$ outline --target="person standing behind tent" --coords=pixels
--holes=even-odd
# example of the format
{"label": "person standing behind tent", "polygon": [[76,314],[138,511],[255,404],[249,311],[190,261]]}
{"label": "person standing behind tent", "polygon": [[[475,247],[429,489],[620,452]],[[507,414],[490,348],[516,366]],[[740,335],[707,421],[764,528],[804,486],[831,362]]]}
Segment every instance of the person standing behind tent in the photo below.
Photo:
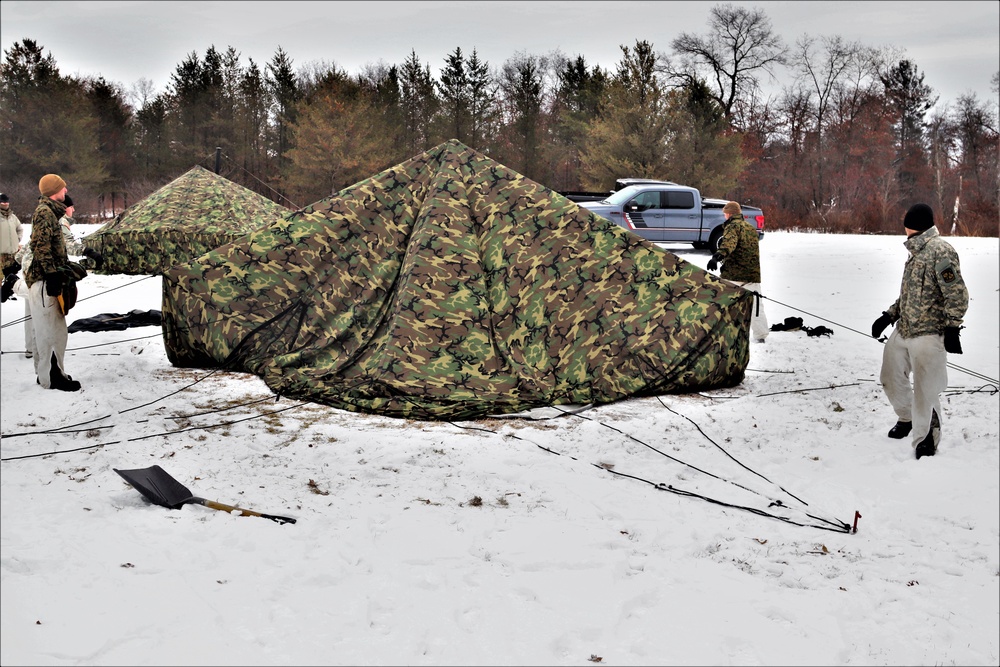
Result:
{"label": "person standing behind tent", "polygon": [[0,301],[5,302],[13,294],[13,285],[21,268],[15,257],[22,247],[23,227],[19,219],[10,208],[9,196],[5,193],[0,193],[0,263],[3,274],[3,282],[0,288]]}
{"label": "person standing behind tent", "polygon": [[[724,217],[723,231],[718,250],[712,256],[707,265],[709,271],[717,271],[719,262],[724,262],[720,274],[721,278],[758,295],[761,288],[761,276],[758,231],[744,219],[740,205],[734,201],[728,201],[723,208]],[[759,296],[755,296],[751,323],[751,331],[756,342],[763,343],[768,335],[769,329],[766,316]]]}
{"label": "person standing behind tent", "polygon": [[912,432],[912,444],[917,459],[935,454],[941,437],[941,411],[939,395],[947,386],[947,353],[961,354],[960,331],[969,301],[968,291],[960,271],[959,258],[953,247],[942,238],[934,225],[933,211],[927,204],[917,203],[905,213],[903,224],[907,238],[904,244],[910,255],[905,264],[899,298],[872,324],[872,337],[878,338],[887,326],[898,323],[884,346],[880,382],[899,420],[888,433],[889,438],[902,439]]}
{"label": "person standing behind tent", "polygon": [[66,213],[59,219],[61,230],[68,255],[83,256],[83,259],[79,262],[84,268],[100,270],[103,264],[103,257],[99,252],[86,247],[82,240],[77,240],[73,234],[71,228],[74,221],[75,205],[70,195],[66,193],[63,202],[66,208]]}
{"label": "person standing behind tent", "polygon": [[28,299],[33,325],[33,338],[28,351],[33,353],[37,381],[43,388],[77,392],[82,386],[65,373],[64,358],[68,336],[65,315],[58,299],[72,270],[67,254],[59,219],[67,211],[63,201],[67,191],[66,182],[56,174],[47,174],[39,180],[40,199],[33,215],[30,242],[32,257],[30,264],[25,270],[25,280],[28,290]]}

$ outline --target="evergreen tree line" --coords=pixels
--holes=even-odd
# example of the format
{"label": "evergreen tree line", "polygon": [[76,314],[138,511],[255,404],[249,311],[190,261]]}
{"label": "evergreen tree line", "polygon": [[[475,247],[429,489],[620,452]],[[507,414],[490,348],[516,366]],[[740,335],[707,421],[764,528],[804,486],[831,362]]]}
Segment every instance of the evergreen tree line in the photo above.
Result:
{"label": "evergreen tree line", "polygon": [[[130,91],[101,77],[63,76],[51,54],[30,38],[13,44],[0,63],[0,185],[23,214],[34,208],[39,176],[53,171],[67,178],[81,215],[108,216],[145,196],[198,164],[214,170],[218,148],[222,175],[291,208],[306,206],[452,137],[556,191],[608,191],[618,177],[655,177],[697,187],[707,196],[733,199],[764,208],[768,228],[860,233],[899,233],[902,211],[918,200],[933,205],[943,233],[997,236],[1000,194],[997,107],[970,93],[934,112],[937,99],[914,63],[890,49],[875,49],[834,37],[802,37],[790,46],[781,41],[762,10],[720,4],[711,9],[706,33],[676,36],[668,53],[657,52],[648,40],[621,46],[621,59],[612,71],[588,64],[584,56],[516,54],[497,67],[458,47],[446,57],[437,79],[413,50],[403,64],[368,64],[356,75],[325,61],[297,69],[281,46],[263,67],[230,48],[189,54],[173,71],[166,91],[154,95],[149,80],[140,80]],[[779,67],[791,72],[791,83],[772,96],[762,92]]]}

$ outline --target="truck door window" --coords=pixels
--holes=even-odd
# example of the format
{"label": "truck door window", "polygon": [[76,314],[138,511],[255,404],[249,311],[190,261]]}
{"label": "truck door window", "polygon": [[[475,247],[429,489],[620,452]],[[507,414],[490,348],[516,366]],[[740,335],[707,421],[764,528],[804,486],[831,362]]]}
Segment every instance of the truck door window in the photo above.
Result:
{"label": "truck door window", "polygon": [[672,209],[690,209],[694,208],[694,198],[693,193],[685,191],[667,191],[663,193],[663,208]]}
{"label": "truck door window", "polygon": [[630,202],[630,207],[634,207],[634,210],[641,211],[645,211],[654,208],[658,208],[660,204],[659,192],[644,192]]}

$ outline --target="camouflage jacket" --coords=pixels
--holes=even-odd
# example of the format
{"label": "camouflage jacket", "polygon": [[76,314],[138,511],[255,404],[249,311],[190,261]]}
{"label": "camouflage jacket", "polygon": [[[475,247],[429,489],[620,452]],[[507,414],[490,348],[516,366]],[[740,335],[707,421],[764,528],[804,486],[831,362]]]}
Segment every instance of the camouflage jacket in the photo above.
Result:
{"label": "camouflage jacket", "polygon": [[32,256],[31,262],[25,271],[24,280],[29,287],[38,280],[44,280],[46,274],[59,272],[68,266],[69,260],[59,218],[67,211],[64,203],[40,196],[37,207],[32,218],[32,227],[30,241]]}
{"label": "camouflage jacket", "polygon": [[968,306],[969,297],[967,288],[961,275],[958,255],[951,245],[940,236],[936,226],[910,237],[904,243],[910,254],[904,268],[900,296],[885,313],[898,320],[897,326],[901,337],[910,338],[926,335],[941,335],[945,327],[961,325]]}
{"label": "camouflage jacket", "polygon": [[0,254],[14,254],[19,248],[23,234],[23,226],[17,217],[9,207],[6,211],[0,212]]}
{"label": "camouflage jacket", "polygon": [[739,282],[756,283],[761,283],[759,244],[757,232],[740,214],[734,214],[723,226],[723,232],[719,247],[716,253],[719,261],[723,262],[720,277],[727,280]]}
{"label": "camouflage jacket", "polygon": [[71,229],[72,219],[65,215],[60,218],[60,225],[66,248],[68,255],[78,256],[84,254],[85,246],[82,240],[77,240],[73,234]]}
{"label": "camouflage jacket", "polygon": [[[64,240],[68,256],[77,256],[82,255],[86,247],[82,240],[76,239],[71,230],[72,219],[67,216],[63,215],[60,219],[61,232]],[[23,245],[21,250],[15,257],[26,272],[31,263],[33,256],[30,243]],[[76,261],[87,270],[96,269],[96,261],[87,257],[78,257]]]}

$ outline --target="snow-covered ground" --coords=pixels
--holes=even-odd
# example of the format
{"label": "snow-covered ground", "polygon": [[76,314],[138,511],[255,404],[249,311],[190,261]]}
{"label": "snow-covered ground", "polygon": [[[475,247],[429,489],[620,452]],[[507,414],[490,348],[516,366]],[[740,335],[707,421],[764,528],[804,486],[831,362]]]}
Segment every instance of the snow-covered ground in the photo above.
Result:
{"label": "snow-covered ground", "polygon": [[[882,344],[869,336],[872,321],[896,298],[906,253],[899,236],[860,236],[770,232],[761,244],[766,313],[773,325],[792,315],[833,330],[832,336],[810,337],[803,331],[771,333],[765,345],[753,344],[746,380],[734,389],[626,401],[559,418],[421,422],[355,414],[274,397],[256,376],[172,368],[156,327],[70,335],[67,368],[84,390],[70,394],[38,388],[23,346],[23,300],[2,304],[0,535],[0,662],[4,665],[728,665],[997,665],[1000,660],[1000,461],[998,457],[998,238],[948,238],[958,251],[971,296],[961,356],[950,355],[949,388],[943,397],[944,437],[937,457],[915,460],[909,442],[885,437],[896,419],[877,382]],[[160,278],[90,275],[69,319],[160,308]],[[150,503],[112,470],[160,466],[199,497],[298,520],[285,525],[190,504],[176,511]],[[705,267],[708,253],[671,245],[685,259]],[[856,520],[857,533],[829,528]]]}

